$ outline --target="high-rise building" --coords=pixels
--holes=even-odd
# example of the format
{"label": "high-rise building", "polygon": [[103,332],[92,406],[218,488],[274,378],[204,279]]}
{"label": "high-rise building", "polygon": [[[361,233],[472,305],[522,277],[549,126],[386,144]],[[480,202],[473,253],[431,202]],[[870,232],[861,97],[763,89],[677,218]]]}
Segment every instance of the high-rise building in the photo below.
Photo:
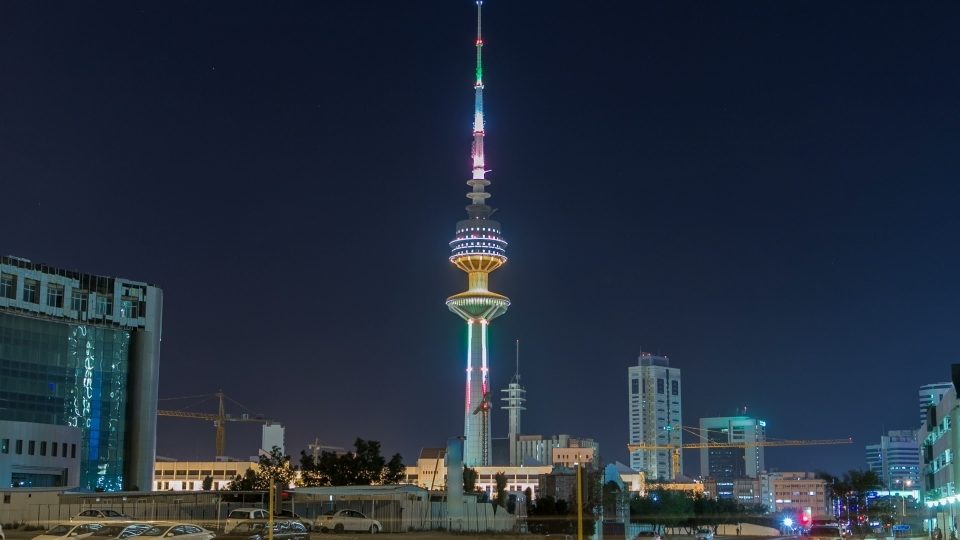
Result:
{"label": "high-rise building", "polygon": [[865,449],[868,468],[877,474],[887,489],[892,490],[907,490],[918,489],[921,478],[921,451],[917,441],[917,430],[890,430],[887,435],[882,435],[879,444],[867,445]]}
{"label": "high-rise building", "polygon": [[699,424],[700,432],[704,439],[699,442],[732,443],[743,447],[700,448],[700,465],[701,475],[721,481],[729,481],[741,478],[757,478],[760,471],[765,470],[764,447],[754,443],[766,441],[765,435],[766,423],[762,420],[746,416],[735,416],[731,417],[723,417],[701,418]]}
{"label": "high-rise building", "polygon": [[450,243],[452,253],[449,260],[468,275],[468,289],[447,299],[446,304],[449,309],[464,319],[467,324],[467,346],[466,389],[464,416],[464,465],[471,467],[489,465],[491,452],[490,400],[488,342],[488,327],[491,321],[506,312],[511,302],[506,296],[490,291],[488,287],[489,275],[506,262],[506,241],[502,238],[500,223],[490,218],[494,209],[485,203],[490,194],[484,190],[491,183],[485,177],[483,89],[481,19],[482,0],[477,0],[477,20],[475,92],[472,156],[472,174],[467,183],[471,188],[467,195],[471,202],[466,208],[468,218],[457,223],[455,237]]}
{"label": "high-rise building", "polygon": [[[680,368],[671,367],[668,357],[641,353],[637,365],[628,367],[629,433],[629,443],[656,446],[680,446],[682,427],[681,407],[682,393]],[[630,469],[644,472],[648,481],[661,480],[673,480],[676,476],[672,468],[672,452],[670,448],[659,448],[630,452]],[[678,467],[682,472],[682,455],[678,455]]]}
{"label": "high-rise building", "polygon": [[0,485],[19,487],[77,487],[82,490],[150,489],[153,484],[162,306],[162,290],[144,282],[58,269],[17,257],[0,257]]}
{"label": "high-rise building", "polygon": [[920,425],[922,426],[926,423],[928,411],[930,407],[936,407],[947,392],[953,389],[953,384],[950,382],[939,382],[921,386],[919,390]]}

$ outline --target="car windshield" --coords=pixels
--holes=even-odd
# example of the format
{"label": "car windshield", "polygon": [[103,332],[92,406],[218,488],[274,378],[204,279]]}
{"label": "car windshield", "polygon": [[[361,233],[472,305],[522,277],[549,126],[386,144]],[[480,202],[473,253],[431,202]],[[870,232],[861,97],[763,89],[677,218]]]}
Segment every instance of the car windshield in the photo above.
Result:
{"label": "car windshield", "polygon": [[44,533],[48,535],[59,536],[66,535],[71,529],[72,531],[73,526],[67,525],[59,525]]}
{"label": "car windshield", "polygon": [[152,537],[158,537],[163,535],[170,527],[152,527],[140,534],[139,536]]}
{"label": "car windshield", "polygon": [[149,525],[141,524],[132,525],[123,530],[119,537],[119,538],[124,539],[133,536],[139,535],[151,527]]}
{"label": "car windshield", "polygon": [[247,519],[250,515],[249,511],[236,510],[231,512],[228,516],[228,518],[241,519]]}
{"label": "car windshield", "polygon": [[109,517],[122,517],[122,514],[112,510],[103,510],[102,512],[104,516]]}

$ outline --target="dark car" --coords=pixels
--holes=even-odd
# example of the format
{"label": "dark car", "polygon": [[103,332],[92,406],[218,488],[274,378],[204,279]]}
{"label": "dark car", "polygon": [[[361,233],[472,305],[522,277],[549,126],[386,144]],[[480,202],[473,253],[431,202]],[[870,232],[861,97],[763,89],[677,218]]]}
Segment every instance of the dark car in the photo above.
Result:
{"label": "dark car", "polygon": [[285,509],[278,511],[273,515],[277,518],[285,520],[293,520],[298,521],[303,524],[309,530],[313,530],[314,526],[314,522],[313,521],[293,512]]}
{"label": "dark car", "polygon": [[[268,538],[269,527],[267,522],[255,521],[257,522],[243,522],[238,525],[228,533],[218,535],[216,540],[263,540]],[[274,540],[309,540],[309,532],[306,527],[298,521],[281,520],[274,522],[273,533]]]}

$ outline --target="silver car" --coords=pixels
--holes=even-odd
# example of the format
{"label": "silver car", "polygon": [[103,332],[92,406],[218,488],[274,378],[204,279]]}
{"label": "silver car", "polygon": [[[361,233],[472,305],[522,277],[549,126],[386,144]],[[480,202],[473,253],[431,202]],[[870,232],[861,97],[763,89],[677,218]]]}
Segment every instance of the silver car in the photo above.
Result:
{"label": "silver car", "polygon": [[130,517],[110,509],[90,509],[83,511],[70,519],[71,522],[101,523],[108,521],[120,521],[132,519]]}
{"label": "silver car", "polygon": [[70,523],[68,524],[61,524],[56,526],[33,538],[33,540],[82,540],[90,536],[102,526],[96,523],[82,523],[80,524]]}
{"label": "silver car", "polygon": [[166,523],[157,523],[147,530],[137,535],[138,538],[151,539],[173,537],[177,537],[178,540],[212,540],[216,535],[211,531],[194,524],[171,522]]}

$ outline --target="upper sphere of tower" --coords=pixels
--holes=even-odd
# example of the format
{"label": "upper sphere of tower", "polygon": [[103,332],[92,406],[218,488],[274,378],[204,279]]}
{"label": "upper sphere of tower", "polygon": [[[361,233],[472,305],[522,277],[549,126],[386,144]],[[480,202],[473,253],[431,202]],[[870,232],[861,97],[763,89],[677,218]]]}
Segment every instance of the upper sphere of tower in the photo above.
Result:
{"label": "upper sphere of tower", "polygon": [[467,271],[484,271],[489,272],[494,270],[506,262],[506,250],[507,242],[502,238],[499,221],[486,219],[469,219],[458,222],[454,239],[450,242],[451,252],[450,260],[462,270]]}

